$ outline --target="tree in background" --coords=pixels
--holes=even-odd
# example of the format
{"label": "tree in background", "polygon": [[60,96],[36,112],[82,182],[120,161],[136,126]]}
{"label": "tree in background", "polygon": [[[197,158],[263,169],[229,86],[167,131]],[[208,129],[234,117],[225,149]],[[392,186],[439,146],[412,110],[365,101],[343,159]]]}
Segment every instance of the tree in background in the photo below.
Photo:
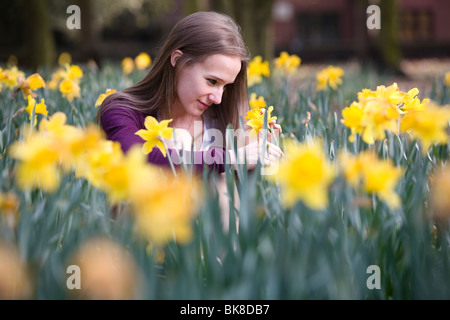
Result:
{"label": "tree in background", "polygon": [[[57,0],[1,0],[0,5],[0,59],[5,60],[11,55],[17,56],[20,64],[31,69],[35,69],[44,66],[54,66],[57,62],[57,54],[62,50],[68,50],[81,61],[93,59],[98,62],[103,58],[102,41],[102,32],[106,26],[116,25],[119,16],[128,13],[128,17],[132,20],[134,31],[144,28],[152,23],[156,24],[160,22],[163,16],[170,12],[173,8],[175,0],[74,0],[69,2]],[[66,12],[69,5],[76,5],[80,8],[81,18],[81,29],[68,29],[66,23],[71,14]]]}
{"label": "tree in background", "polygon": [[252,56],[261,55],[264,59],[269,60],[273,59],[274,53],[272,10],[274,0],[186,0],[184,3],[184,11],[185,15],[198,11],[212,10],[224,13],[232,17],[241,27],[243,31],[243,36]]}
{"label": "tree in background", "polygon": [[381,12],[381,27],[379,35],[379,46],[380,48],[382,61],[385,66],[398,73],[402,73],[400,67],[400,63],[402,58],[400,45],[399,42],[399,0],[381,0],[379,4]]}
{"label": "tree in background", "polygon": [[42,66],[50,66],[54,64],[56,53],[55,44],[49,17],[49,5],[48,0],[35,0],[31,1],[25,0],[19,0],[18,4],[20,12],[22,13],[23,29],[23,37],[25,45],[26,54],[25,56],[27,65],[34,70]]}
{"label": "tree in background", "polygon": [[357,57],[363,62],[370,58],[374,59],[374,62],[382,68],[387,69],[393,73],[402,74],[400,67],[402,56],[399,35],[399,4],[398,0],[380,0],[378,4],[380,11],[380,29],[368,30],[366,23],[367,18],[366,11],[369,6],[372,2],[367,0],[358,0],[353,3],[353,19],[355,34],[355,49]]}

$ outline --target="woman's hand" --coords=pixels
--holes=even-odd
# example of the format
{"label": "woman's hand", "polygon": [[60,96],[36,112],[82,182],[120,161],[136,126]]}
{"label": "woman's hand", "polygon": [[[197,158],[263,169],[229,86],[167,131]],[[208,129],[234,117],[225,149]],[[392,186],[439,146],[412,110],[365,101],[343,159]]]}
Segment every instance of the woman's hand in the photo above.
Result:
{"label": "woman's hand", "polygon": [[264,159],[262,159],[263,152],[262,147],[257,139],[243,147],[237,149],[237,156],[233,150],[229,150],[230,162],[236,170],[238,164],[244,164],[246,161],[248,169],[254,169],[259,161],[265,166],[269,166],[277,162],[284,155],[282,151],[279,147],[274,144],[270,142],[266,142],[264,153]]}

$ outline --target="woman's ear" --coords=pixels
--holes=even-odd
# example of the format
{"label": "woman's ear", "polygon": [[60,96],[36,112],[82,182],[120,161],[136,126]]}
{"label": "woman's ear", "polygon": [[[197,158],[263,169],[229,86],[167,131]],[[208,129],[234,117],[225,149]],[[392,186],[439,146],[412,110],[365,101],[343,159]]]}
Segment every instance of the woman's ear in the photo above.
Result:
{"label": "woman's ear", "polygon": [[179,57],[180,57],[184,54],[179,50],[176,50],[171,53],[171,63],[174,68],[175,66],[177,61]]}

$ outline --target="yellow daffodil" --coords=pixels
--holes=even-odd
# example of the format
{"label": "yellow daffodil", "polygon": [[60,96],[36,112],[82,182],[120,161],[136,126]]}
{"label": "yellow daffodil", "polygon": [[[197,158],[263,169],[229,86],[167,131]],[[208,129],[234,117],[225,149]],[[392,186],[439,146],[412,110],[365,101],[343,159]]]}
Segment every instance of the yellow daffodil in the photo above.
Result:
{"label": "yellow daffodil", "polygon": [[122,60],[121,64],[123,72],[126,75],[130,74],[134,69],[134,60],[130,57],[126,57]]}
{"label": "yellow daffodil", "polygon": [[386,160],[380,160],[372,150],[366,150],[356,156],[344,151],[340,153],[338,157],[339,163],[345,178],[354,189],[362,188],[365,192],[374,193],[381,199],[394,209],[399,207],[401,203],[401,199],[395,192],[395,188],[404,171],[400,168],[396,167]]}
{"label": "yellow daffodil", "polygon": [[19,82],[18,82],[20,78],[25,78],[25,73],[19,70],[16,66],[12,66],[11,68],[3,70],[0,74],[0,82],[4,83],[6,88],[11,89],[12,89],[18,86]]}
{"label": "yellow daffodil", "polygon": [[361,120],[363,128],[362,137],[363,141],[369,144],[373,144],[377,140],[382,140],[386,137],[385,130],[397,133],[398,129],[398,121],[400,118],[400,111],[398,107],[379,99],[368,101],[364,106],[364,113]]}
{"label": "yellow daffodil", "polygon": [[96,148],[91,148],[81,157],[76,160],[76,177],[83,177],[98,189],[107,190],[110,188],[106,184],[105,175],[110,169],[118,166],[124,160],[124,156],[119,142],[107,140],[100,140]]}
{"label": "yellow daffodil", "polygon": [[256,84],[260,84],[262,81],[264,76],[266,78],[270,76],[270,70],[268,61],[263,61],[263,57],[258,55],[253,58],[249,63],[247,70],[248,86],[250,87]]}
{"label": "yellow daffodil", "polygon": [[41,188],[45,191],[50,192],[56,191],[59,185],[61,174],[57,165],[59,161],[59,154],[50,138],[46,136],[37,134],[33,132],[28,134],[23,141],[14,142],[9,149],[9,155],[18,160],[16,175],[16,181],[19,187],[24,190],[30,190],[34,188]]}
{"label": "yellow daffodil", "polygon": [[[193,234],[192,225],[193,219],[201,202],[201,198],[202,194],[199,181],[194,177],[188,177],[181,174],[175,177],[168,173],[164,173],[152,166],[147,166],[147,168],[136,172],[136,176],[133,180],[133,184],[129,187],[130,193],[129,198],[133,205],[134,216],[137,228],[140,234],[150,240],[151,242],[160,247],[173,240],[179,243],[188,243],[192,238]],[[153,181],[155,184],[149,184],[148,181]]]}
{"label": "yellow daffodil", "polygon": [[[62,112],[56,112],[49,119],[43,118],[39,124],[39,133],[51,141],[52,149],[58,151],[58,164],[67,172],[73,169],[74,165],[76,165],[76,160],[81,152],[87,150],[91,147],[87,142],[83,140],[85,133],[90,127],[90,126],[85,130],[66,124],[66,115]],[[78,149],[75,147],[78,143]]]}
{"label": "yellow daffodil", "polygon": [[192,181],[178,177],[173,180],[162,184],[157,188],[148,193],[146,198],[141,199],[135,211],[136,223],[141,234],[148,238],[158,245],[163,245],[170,241],[174,240],[178,243],[183,244],[188,243],[193,237],[192,221],[196,212],[196,204],[191,198],[191,193],[196,191]]}
{"label": "yellow daffodil", "polygon": [[360,102],[364,102],[364,101],[369,99],[373,99],[377,98],[377,92],[369,89],[364,88],[366,89],[362,89],[357,95]]}
{"label": "yellow daffodil", "polygon": [[150,153],[155,146],[159,148],[165,157],[166,155],[166,149],[162,139],[171,139],[173,132],[173,128],[168,127],[168,125],[173,119],[165,120],[158,122],[154,117],[146,116],[144,124],[146,128],[144,131],[144,129],[138,130],[135,134],[139,136],[146,141],[142,148],[144,154]]}
{"label": "yellow daffodil", "polygon": [[31,91],[36,89],[45,87],[45,82],[44,80],[38,73],[34,73],[25,79],[21,78],[18,79],[18,89],[22,90],[23,94],[25,98],[28,96],[36,97],[38,95],[35,93]]}
{"label": "yellow daffodil", "polygon": [[77,65],[72,65],[66,64],[65,67],[64,71],[62,75],[62,78],[66,80],[69,80],[75,83],[79,84],[80,80],[83,76],[83,72],[81,68]]}
{"label": "yellow daffodil", "polygon": [[424,104],[427,104],[429,101],[429,99],[423,99],[421,103],[420,99],[416,96],[419,94],[419,90],[417,88],[413,88],[406,93],[404,94],[402,102],[400,108],[403,112],[407,112],[411,110],[416,110],[423,109]]}
{"label": "yellow daffodil", "polygon": [[106,89],[106,92],[99,95],[98,99],[96,100],[95,107],[97,107],[101,105],[106,97],[111,94],[117,91],[114,89]]}
{"label": "yellow daffodil", "polygon": [[325,90],[329,87],[330,87],[334,90],[336,90],[338,86],[342,84],[342,76],[344,75],[344,71],[342,68],[330,65],[316,74],[317,85],[316,88],[318,91]]}
{"label": "yellow daffodil", "polygon": [[[390,86],[386,87],[383,85],[377,86],[376,93],[376,98],[380,99],[389,103],[396,106],[403,102],[405,93],[399,90],[397,83],[394,83]],[[414,89],[409,91],[410,95],[414,95]]]}
{"label": "yellow daffodil", "polygon": [[135,61],[136,68],[139,70],[143,70],[147,68],[151,65],[151,58],[147,53],[143,52],[136,56]]}
{"label": "yellow daffodil", "polygon": [[48,83],[48,88],[51,90],[56,90],[58,87],[65,73],[64,69],[62,68],[58,68],[52,75],[52,76],[49,82]]}
{"label": "yellow daffodil", "polygon": [[290,74],[294,74],[297,70],[301,63],[301,58],[294,54],[293,55],[289,55],[289,53],[285,51],[280,52],[280,56],[274,59],[274,62],[276,70]]}
{"label": "yellow daffodil", "polygon": [[[117,203],[121,201],[129,201],[136,193],[136,187],[141,186],[140,179],[140,175],[148,177],[149,174],[154,174],[151,181],[160,181],[159,176],[152,171],[146,172],[152,169],[146,161],[146,159],[141,149],[137,145],[128,151],[123,157],[119,154],[115,155],[118,156],[104,168],[102,179],[102,185],[108,196],[108,200],[112,203]],[[148,190],[149,186],[144,189]]]}
{"label": "yellow daffodil", "polygon": [[80,89],[79,85],[75,82],[70,80],[63,80],[60,84],[59,89],[62,94],[62,96],[66,98],[70,102],[72,102],[74,98],[80,98]]}
{"label": "yellow daffodil", "polygon": [[[52,75],[51,79],[48,84],[48,89],[53,90],[59,88],[64,97],[65,97],[71,102],[75,97],[79,97],[79,87],[80,81],[83,76],[83,72],[81,68],[77,65],[70,65],[70,62],[66,62],[63,67],[58,68]],[[65,60],[71,61],[67,58],[69,57],[60,57],[62,63]]]}
{"label": "yellow daffodil", "polygon": [[351,129],[352,133],[349,138],[349,141],[353,142],[355,138],[355,134],[360,134],[364,142],[368,144],[372,144],[377,140],[384,140],[386,131],[398,133],[400,119],[408,110],[419,109],[426,99],[421,103],[416,96],[419,90],[412,89],[406,93],[399,90],[398,85],[395,83],[388,87],[382,86],[378,86],[376,91],[365,89],[358,93],[358,102],[354,102],[348,107],[343,109],[342,114],[343,116],[342,123]]}
{"label": "yellow daffodil", "polygon": [[52,134],[50,135],[58,136],[62,136],[69,130],[70,126],[66,124],[67,118],[67,116],[62,112],[56,112],[48,119],[43,119],[39,124],[39,131],[42,132],[46,132]]}
{"label": "yellow daffodil", "polygon": [[47,116],[48,114],[47,107],[44,99],[41,99],[41,102],[37,105],[35,99],[30,95],[28,95],[28,105],[25,109],[25,110],[30,116],[30,121],[32,118],[32,113],[34,108],[35,116],[33,123],[35,126],[37,123],[37,114],[41,114]]}
{"label": "yellow daffodil", "polygon": [[56,138],[56,142],[61,146],[59,148],[60,152],[61,164],[64,170],[72,170],[74,166],[76,168],[83,166],[79,163],[85,162],[87,157],[93,152],[97,152],[101,150],[105,142],[104,132],[97,126],[88,123],[87,127],[82,129],[74,126],[65,126],[69,128],[63,135]]}
{"label": "yellow daffodil", "polygon": [[433,144],[444,144],[448,143],[449,137],[446,131],[450,120],[450,106],[440,106],[433,102],[428,102],[424,104],[422,109],[416,109],[408,111],[401,120],[400,127],[401,130],[410,134],[415,139],[419,140],[422,146],[422,153],[425,155]]}
{"label": "yellow daffodil", "polygon": [[249,104],[252,109],[261,109],[266,107],[266,102],[263,96],[259,96],[257,97],[256,93],[251,93]]}
{"label": "yellow daffodil", "polygon": [[[252,129],[249,134],[249,135],[253,137],[257,135],[259,131],[263,129],[264,125],[264,112],[260,109],[255,108],[248,111],[246,116],[245,119],[250,119],[247,121],[247,125],[251,127]],[[267,115],[267,124],[268,124],[272,121],[276,120],[277,118],[276,116],[272,117],[271,113],[275,107],[271,106],[267,109],[268,114]],[[269,127],[268,125],[267,128]]]}
{"label": "yellow daffodil", "polygon": [[356,133],[361,134],[363,128],[362,121],[364,114],[363,109],[359,103],[354,102],[348,107],[343,109],[342,112],[343,119],[341,121],[343,124],[351,129],[351,135],[349,138],[349,142],[354,142]]}
{"label": "yellow daffodil", "polygon": [[289,139],[286,143],[286,150],[284,159],[280,163],[277,175],[271,175],[265,176],[271,180],[276,181],[281,185],[284,204],[288,207],[291,207],[301,200],[309,207],[314,210],[318,210],[325,209],[328,205],[329,201],[328,196],[328,190],[337,173],[336,169],[326,157],[322,147],[318,140],[314,140],[311,144],[305,143],[299,144]]}

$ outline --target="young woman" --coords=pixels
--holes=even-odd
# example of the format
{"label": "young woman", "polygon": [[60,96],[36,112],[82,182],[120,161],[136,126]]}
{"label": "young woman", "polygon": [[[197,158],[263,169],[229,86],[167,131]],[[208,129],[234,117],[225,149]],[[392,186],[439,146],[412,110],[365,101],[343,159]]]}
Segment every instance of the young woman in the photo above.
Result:
{"label": "young woman", "polygon": [[[182,19],[175,25],[156,57],[148,74],[139,82],[128,88],[110,95],[105,100],[98,111],[97,118],[108,139],[119,142],[126,153],[133,144],[143,144],[144,140],[134,133],[144,128],[145,116],[152,116],[158,120],[172,119],[171,124],[175,129],[178,137],[194,144],[193,154],[189,150],[173,141],[166,141],[171,157],[181,155],[182,148],[187,158],[194,159],[195,168],[203,170],[204,166],[221,173],[225,170],[224,162],[229,161],[233,165],[247,161],[249,170],[254,168],[259,158],[259,139],[239,145],[237,155],[232,148],[227,149],[225,145],[227,125],[231,125],[234,130],[245,129],[240,127],[240,118],[244,118],[249,107],[247,80],[247,65],[250,58],[238,25],[228,16],[214,12],[197,12]],[[282,154],[281,149],[268,141],[266,157],[260,161],[266,164],[277,160]],[[148,162],[160,165],[169,165],[169,161],[156,146],[148,155]],[[273,127],[280,130],[279,126],[272,123]]]}

